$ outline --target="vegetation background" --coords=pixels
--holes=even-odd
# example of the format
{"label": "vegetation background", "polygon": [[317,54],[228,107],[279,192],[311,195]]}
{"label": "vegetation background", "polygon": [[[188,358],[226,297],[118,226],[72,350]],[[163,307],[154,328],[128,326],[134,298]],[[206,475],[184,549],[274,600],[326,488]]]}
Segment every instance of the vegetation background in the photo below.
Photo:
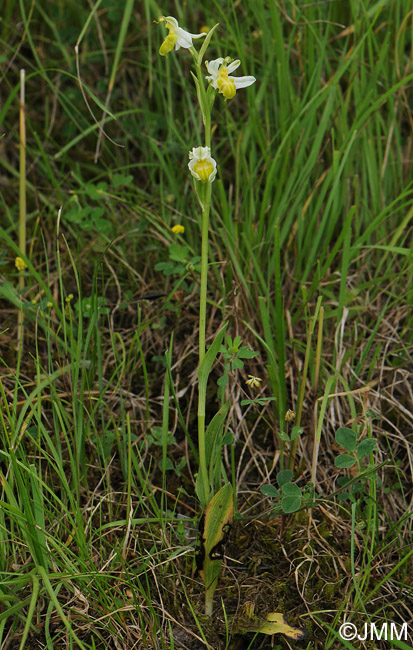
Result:
{"label": "vegetation background", "polygon": [[[0,24],[1,309],[0,510],[0,647],[8,648],[288,648],[292,641],[251,632],[251,622],[271,611],[280,611],[309,633],[299,648],[355,647],[337,636],[341,622],[411,623],[412,385],[412,115],[411,110],[413,13],[407,0],[196,2],[57,0],[3,0]],[[225,319],[230,332],[259,353],[231,372],[223,392],[231,402],[223,464],[237,491],[238,518],[229,538],[213,622],[202,617],[202,587],[193,563],[199,514],[194,495],[198,302],[199,212],[187,166],[188,150],[202,143],[202,128],[190,73],[191,55],[185,51],[158,56],[164,32],[153,20],[170,13],[191,33],[220,22],[207,55],[240,58],[239,74],[253,74],[258,80],[228,103],[218,96],[213,115],[213,154],[219,163],[211,219],[208,342]],[[339,427],[351,428],[358,441],[377,439],[377,448],[348,469],[336,463],[342,449],[335,436]],[[303,508],[288,517],[280,505],[278,473],[295,456],[293,471]],[[19,165],[19,70],[25,69],[26,170]],[[225,368],[221,359],[210,380],[210,417],[220,405],[216,383]],[[293,410],[303,433],[292,444],[284,413]],[[27,251],[18,249],[19,212],[27,222]],[[375,647],[409,649],[412,639],[375,642]],[[258,390],[245,385],[248,373],[263,379]],[[23,256],[27,266],[21,273],[15,267],[15,256]],[[173,235],[172,226],[184,224],[184,235]],[[318,506],[308,508],[315,491]],[[27,195],[26,210],[18,197]]]}

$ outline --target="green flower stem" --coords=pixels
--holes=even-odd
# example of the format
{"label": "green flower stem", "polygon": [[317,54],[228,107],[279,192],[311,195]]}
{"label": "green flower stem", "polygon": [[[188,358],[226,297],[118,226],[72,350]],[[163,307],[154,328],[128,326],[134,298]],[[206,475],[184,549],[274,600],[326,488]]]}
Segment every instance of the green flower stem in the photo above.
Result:
{"label": "green flower stem", "polygon": [[[201,364],[205,356],[206,348],[206,315],[208,268],[208,252],[209,218],[211,203],[212,183],[198,183],[198,197],[202,206],[202,233],[201,266],[200,300],[199,319],[199,364]],[[209,502],[210,490],[205,445],[206,396],[206,387],[199,386],[198,407],[198,439],[199,461],[199,472],[202,486],[204,506]],[[197,81],[198,97],[203,118],[205,133],[205,146],[211,147],[211,108],[205,87],[201,69],[202,62],[198,63],[196,51],[193,52]]]}
{"label": "green flower stem", "polygon": [[[20,69],[20,110],[19,114],[20,134],[19,157],[19,243],[20,255],[26,256],[26,223],[27,219],[26,208],[26,132],[25,109],[25,69]],[[17,349],[19,349],[23,340],[24,312],[19,308],[18,317]],[[19,273],[19,290],[22,294],[25,284],[25,274],[22,269]]]}
{"label": "green flower stem", "polygon": [[[199,364],[201,364],[205,356],[206,340],[206,315],[207,293],[208,267],[208,246],[209,224],[209,216],[211,203],[212,183],[207,183],[204,197],[202,213],[202,234],[201,267],[200,302],[199,319]],[[199,386],[198,409],[198,431],[199,469],[204,496],[205,505],[209,500],[209,487],[208,470],[206,461],[205,444],[206,388]]]}
{"label": "green flower stem", "polygon": [[[26,137],[25,114],[25,70],[21,68],[20,73],[20,143],[19,166],[19,247],[22,254],[26,257]],[[22,291],[24,287],[24,273],[21,272],[19,276],[19,287]]]}
{"label": "green flower stem", "polygon": [[206,314],[207,292],[208,268],[208,247],[209,225],[209,217],[211,202],[212,184],[208,183],[206,187],[205,200],[203,203],[202,218],[202,237],[201,260],[201,272],[200,295],[199,330],[199,364],[204,360],[206,344]]}

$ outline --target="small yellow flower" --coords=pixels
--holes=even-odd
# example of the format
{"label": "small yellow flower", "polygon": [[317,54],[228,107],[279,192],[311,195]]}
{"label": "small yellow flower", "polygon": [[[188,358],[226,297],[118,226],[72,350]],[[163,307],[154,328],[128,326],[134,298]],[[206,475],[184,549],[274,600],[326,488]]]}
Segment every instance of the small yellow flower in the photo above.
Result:
{"label": "small yellow flower", "polygon": [[47,308],[51,309],[53,307],[53,303],[50,301],[48,301],[46,305]]}
{"label": "small yellow flower", "polygon": [[217,165],[215,160],[211,156],[211,152],[209,147],[201,147],[194,147],[190,153],[189,151],[189,157],[190,161],[188,165],[190,171],[193,177],[200,181],[212,183],[214,181],[217,171]]}
{"label": "small yellow flower", "polygon": [[24,260],[20,257],[16,257],[15,260],[15,266],[18,271],[23,271],[27,266]]}
{"label": "small yellow flower", "polygon": [[73,300],[73,296],[74,297],[72,293],[68,295],[65,300],[67,302],[65,303],[69,303]]}
{"label": "small yellow flower", "polygon": [[262,382],[262,379],[258,377],[250,375],[248,375],[249,379],[245,382],[246,384],[251,386],[252,387],[258,387],[260,386],[260,382]]}
{"label": "small yellow flower", "polygon": [[176,225],[172,227],[172,232],[177,235],[179,234],[183,234],[185,230],[184,226],[179,224]]}
{"label": "small yellow flower", "polygon": [[220,93],[224,95],[225,99],[231,99],[235,96],[236,92],[236,88],[235,83],[233,78],[229,78],[228,68],[225,66],[221,66],[218,76],[217,81],[217,85]]}
{"label": "small yellow flower", "polygon": [[177,20],[171,16],[162,16],[157,20],[160,22],[164,22],[166,27],[168,30],[168,35],[163,42],[159,50],[160,56],[165,56],[174,49],[177,51],[182,47],[188,49],[193,46],[192,39],[204,37],[206,33],[192,34],[179,27]]}
{"label": "small yellow flower", "polygon": [[295,418],[295,412],[292,410],[290,409],[289,408],[285,414],[285,421],[290,422],[294,420]]}
{"label": "small yellow flower", "polygon": [[200,30],[201,34],[202,33],[208,34],[210,30],[209,26],[205,25],[203,25]]}

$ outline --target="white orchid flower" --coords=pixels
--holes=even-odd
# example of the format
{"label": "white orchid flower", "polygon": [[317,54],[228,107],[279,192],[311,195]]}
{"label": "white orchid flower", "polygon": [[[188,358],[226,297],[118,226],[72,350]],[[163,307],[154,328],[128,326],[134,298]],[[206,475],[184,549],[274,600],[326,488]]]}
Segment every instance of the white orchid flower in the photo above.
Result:
{"label": "white orchid flower", "polygon": [[237,60],[230,62],[229,58],[224,59],[222,57],[206,63],[209,74],[206,78],[211,84],[213,88],[217,89],[224,95],[225,99],[232,99],[235,95],[237,89],[247,87],[251,85],[256,81],[255,77],[251,76],[233,77],[229,75],[238,68],[241,62]]}
{"label": "white orchid flower", "polygon": [[193,177],[200,181],[211,183],[214,181],[217,171],[217,163],[211,156],[211,151],[209,147],[201,147],[194,147],[189,153],[189,157],[190,161],[188,165],[190,171]]}
{"label": "white orchid flower", "polygon": [[175,48],[176,51],[182,47],[187,49],[193,47],[192,39],[200,38],[205,36],[205,33],[196,34],[192,34],[179,27],[178,21],[172,16],[162,16],[157,20],[160,22],[164,22],[166,27],[168,30],[168,35],[163,42],[159,50],[160,55],[165,56]]}

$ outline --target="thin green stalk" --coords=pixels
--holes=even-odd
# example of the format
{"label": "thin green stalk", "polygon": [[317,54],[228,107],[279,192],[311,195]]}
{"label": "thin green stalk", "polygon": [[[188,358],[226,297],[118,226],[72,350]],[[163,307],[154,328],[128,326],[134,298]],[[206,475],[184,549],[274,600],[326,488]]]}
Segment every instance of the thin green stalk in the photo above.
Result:
{"label": "thin green stalk", "polygon": [[32,583],[32,594],[29,607],[27,612],[27,616],[25,625],[19,648],[19,650],[24,650],[24,649],[29,632],[32,625],[32,621],[37,603],[39,591],[40,586],[38,577],[36,575],[36,568],[30,572]]}
{"label": "thin green stalk", "polygon": [[[304,364],[301,378],[299,395],[295,423],[298,427],[300,425],[305,393],[306,380],[307,376],[310,354],[312,338],[314,327],[314,318],[312,317],[309,322],[309,329],[307,337],[307,341]],[[294,468],[298,444],[298,438],[293,441],[290,456],[289,468],[292,472]]]}
{"label": "thin green stalk", "polygon": [[196,70],[199,87],[199,96],[203,118],[205,133],[205,146],[211,147],[211,114],[210,109],[208,105],[207,94],[205,90],[204,83],[201,70],[201,65],[196,64]]}
{"label": "thin green stalk", "polygon": [[[300,425],[304,401],[306,381],[310,358],[312,338],[314,332],[315,324],[319,316],[321,306],[322,298],[320,295],[316,305],[314,316],[310,318],[308,331],[304,365],[300,383],[300,387],[295,423],[298,427]],[[295,458],[298,445],[298,438],[293,441],[290,456],[290,461],[289,466],[290,470],[293,470],[295,462]]]}
{"label": "thin green stalk", "polygon": [[[317,398],[322,351],[323,333],[324,311],[324,307],[320,307],[318,326],[315,366],[314,379],[314,398]],[[314,436],[313,445],[312,468],[311,479],[315,486],[316,476],[316,471],[320,441],[317,434],[318,428],[317,409],[318,403],[315,401],[314,410]]]}
{"label": "thin green stalk", "polygon": [[140,339],[141,329],[141,322],[142,312],[140,307],[138,307],[138,324],[135,336],[137,343],[142,366],[142,370],[145,388],[145,431],[148,431],[148,426],[150,413],[149,398],[149,385],[147,368],[144,354]]}
{"label": "thin green stalk", "polygon": [[122,556],[125,560],[127,554],[131,525],[132,502],[131,497],[132,473],[132,449],[131,430],[129,413],[127,413],[126,418],[127,440],[127,498],[125,519],[126,523],[126,530],[122,550]]}
{"label": "thin green stalk", "polygon": [[162,461],[161,465],[162,479],[161,508],[160,506],[161,515],[163,515],[166,504],[166,471],[167,451],[169,431],[169,406],[170,384],[168,369],[171,365],[172,358],[173,338],[173,332],[171,332],[169,347],[165,352],[166,364],[166,369],[164,385],[164,390],[162,416]]}
{"label": "thin green stalk", "polygon": [[317,342],[316,351],[315,367],[314,380],[314,396],[317,396],[319,380],[320,370],[322,351],[323,333],[324,311],[324,307],[320,307],[318,326]]}
{"label": "thin green stalk", "polygon": [[[26,139],[25,116],[25,70],[21,68],[20,73],[20,136],[19,159],[19,247],[22,254],[26,256]],[[21,291],[24,287],[24,276],[22,272],[19,278],[19,288]]]}
{"label": "thin green stalk", "polygon": [[357,597],[355,600],[354,608],[358,602],[366,615],[367,613],[360,591],[359,585],[357,579],[355,568],[355,539],[356,517],[356,513],[357,503],[353,503],[351,507],[351,513],[352,517],[351,522],[351,537],[350,541],[351,545],[351,571],[353,582],[355,589]]}
{"label": "thin green stalk", "polygon": [[124,11],[120,28],[118,41],[117,42],[114,61],[110,77],[105,103],[105,108],[101,119],[98,139],[95,154],[94,162],[97,163],[99,156],[104,129],[105,122],[112,94],[116,79],[116,76],[123,47],[134,5],[134,0],[127,0],[125,4]]}
{"label": "thin green stalk", "polygon": [[[209,222],[211,204],[212,188],[212,183],[207,183],[205,188],[198,195],[202,208],[202,229],[201,262],[200,298],[199,319],[199,366],[204,361],[206,346],[206,310],[207,300],[208,266]],[[206,455],[205,438],[206,398],[206,385],[199,384],[198,413],[198,438],[199,460],[199,470],[205,503],[208,503],[210,493]],[[211,147],[211,111],[201,71],[202,57],[193,52],[195,62],[198,97],[203,118],[205,133],[205,147]]]}
{"label": "thin green stalk", "polygon": [[275,319],[276,335],[275,346],[277,350],[277,356],[279,372],[279,405],[278,409],[280,434],[284,432],[287,396],[286,382],[285,377],[285,339],[284,316],[284,311],[282,293],[281,260],[280,250],[281,250],[279,225],[277,224],[274,229],[274,268],[275,290]]}
{"label": "thin green stalk", "polygon": [[209,217],[211,202],[212,187],[210,183],[207,184],[205,202],[203,205],[202,216],[202,237],[201,260],[201,272],[200,295],[199,330],[199,364],[203,361],[205,354],[206,326],[206,314],[207,292],[208,270],[208,246],[209,224]]}
{"label": "thin green stalk", "polygon": [[[19,245],[20,253],[25,259],[26,255],[26,137],[25,114],[25,69],[20,69],[20,97],[19,120],[20,135],[19,150]],[[19,350],[23,340],[23,330],[24,314],[22,309],[19,309],[18,315],[17,342],[17,347]],[[21,294],[24,289],[24,268],[20,269],[19,278],[19,290]]]}
{"label": "thin green stalk", "polygon": [[[78,637],[73,630],[73,628],[69,620],[66,616],[62,607],[57,597],[58,592],[54,590],[51,583],[48,575],[46,571],[42,566],[38,566],[37,569],[40,574],[48,594],[50,598],[50,603],[53,604],[63,623],[66,629],[68,634],[74,642],[75,641],[82,650],[86,650],[86,647]],[[57,587],[60,588],[61,584]]]}

